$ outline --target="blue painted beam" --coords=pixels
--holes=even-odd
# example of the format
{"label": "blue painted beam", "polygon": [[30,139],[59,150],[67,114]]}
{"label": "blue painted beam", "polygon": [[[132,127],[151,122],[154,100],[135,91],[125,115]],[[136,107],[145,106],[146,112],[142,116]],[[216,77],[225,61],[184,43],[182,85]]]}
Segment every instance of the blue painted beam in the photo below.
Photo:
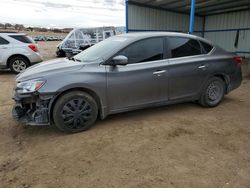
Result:
{"label": "blue painted beam", "polygon": [[126,33],[128,33],[129,29],[128,26],[129,28],[128,23],[128,16],[129,18],[128,13],[128,0],[125,0],[125,24],[126,28],[124,29],[126,29]]}
{"label": "blue painted beam", "polygon": [[[242,31],[250,31],[250,28],[235,28],[231,29],[224,29],[210,30],[204,30],[205,34],[207,32],[228,32],[239,31],[237,30]],[[202,31],[193,31],[196,32],[204,32]]]}
{"label": "blue painted beam", "polygon": [[189,33],[193,33],[194,29],[195,14],[195,0],[191,0],[191,5],[190,18]]}

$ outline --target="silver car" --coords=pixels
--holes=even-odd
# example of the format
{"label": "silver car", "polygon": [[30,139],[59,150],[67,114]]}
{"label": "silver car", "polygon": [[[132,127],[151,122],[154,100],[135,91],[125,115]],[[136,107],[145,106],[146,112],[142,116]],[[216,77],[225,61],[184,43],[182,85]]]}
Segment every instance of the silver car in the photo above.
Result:
{"label": "silver car", "polygon": [[18,33],[0,33],[0,68],[10,68],[13,72],[18,73],[22,72],[23,71],[29,66],[35,63],[40,62],[42,61],[42,57],[39,52],[37,46],[32,39],[24,34]]}
{"label": "silver car", "polygon": [[35,65],[17,76],[16,81],[16,86],[14,99],[16,103],[13,109],[13,117],[19,121],[32,125],[48,125],[53,124],[61,130],[67,132],[77,132],[89,129],[94,123],[98,116],[102,119],[111,114],[154,106],[164,105],[189,101],[197,101],[201,106],[208,107],[215,107],[221,102],[225,94],[240,86],[242,80],[241,69],[242,58],[233,53],[227,52],[204,39],[196,36],[186,34],[162,32],[163,33],[134,33],[121,35],[112,37],[101,42],[75,56],[71,59],[58,59]]}

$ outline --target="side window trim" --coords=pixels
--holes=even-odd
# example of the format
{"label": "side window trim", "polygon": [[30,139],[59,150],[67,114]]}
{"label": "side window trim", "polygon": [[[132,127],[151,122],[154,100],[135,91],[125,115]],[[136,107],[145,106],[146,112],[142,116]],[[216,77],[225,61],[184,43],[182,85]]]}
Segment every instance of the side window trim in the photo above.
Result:
{"label": "side window trim", "polygon": [[166,49],[165,52],[166,50],[167,59],[172,59],[170,48],[170,43],[168,39],[169,39],[169,36],[166,36],[165,39],[166,43],[165,41],[166,45]]}
{"label": "side window trim", "polygon": [[199,43],[201,47],[202,54],[205,55],[203,54],[207,54],[210,53],[205,51],[207,50],[205,50],[203,45],[202,44],[200,40],[198,40]]}
{"label": "side window trim", "polygon": [[[204,53],[203,55],[207,55],[211,53],[212,53],[213,49],[214,51],[215,46],[208,43],[204,41],[198,40]],[[211,46],[211,50],[207,52],[204,47],[202,43],[202,42],[206,44]]]}
{"label": "side window trim", "polygon": [[200,47],[200,52],[201,54],[200,55],[204,54],[203,53],[203,47],[200,41],[200,40],[195,39],[198,43]]}
{"label": "side window trim", "polygon": [[167,38],[165,35],[163,38],[162,36],[163,42],[163,60],[167,60],[168,59],[168,55],[169,55],[167,50],[168,48],[168,43]]}
{"label": "side window trim", "polygon": [[164,49],[166,45],[165,43],[166,43],[164,38],[166,37],[162,36],[158,36],[156,37],[151,37],[138,40],[131,43],[117,52],[117,53],[114,54],[116,55],[110,56],[112,57],[108,60],[106,61],[110,62],[112,59],[112,58],[116,56],[125,49],[134,44],[138,42],[140,42],[144,40],[151,39],[157,39],[159,38],[163,40],[163,59],[160,60],[150,61],[135,63],[130,63],[126,65],[132,65],[144,63],[149,63],[157,61],[161,61],[166,60],[166,56],[165,49]]}

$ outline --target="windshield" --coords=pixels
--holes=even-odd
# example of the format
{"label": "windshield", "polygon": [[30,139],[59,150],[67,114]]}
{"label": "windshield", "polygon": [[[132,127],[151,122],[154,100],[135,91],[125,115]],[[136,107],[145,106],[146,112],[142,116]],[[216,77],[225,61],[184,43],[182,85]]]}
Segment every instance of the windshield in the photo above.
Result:
{"label": "windshield", "polygon": [[117,36],[106,39],[106,40],[103,41],[98,43],[93,46],[74,56],[74,59],[87,62],[90,61],[94,61],[103,58],[106,54],[111,52],[121,46],[124,41],[126,41],[126,38]]}

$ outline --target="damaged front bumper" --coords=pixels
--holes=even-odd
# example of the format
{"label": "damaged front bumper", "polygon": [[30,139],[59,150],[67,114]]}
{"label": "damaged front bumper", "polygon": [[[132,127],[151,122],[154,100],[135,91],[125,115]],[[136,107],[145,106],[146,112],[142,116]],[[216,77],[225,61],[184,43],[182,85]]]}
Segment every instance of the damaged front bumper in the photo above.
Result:
{"label": "damaged front bumper", "polygon": [[50,125],[49,106],[51,97],[49,96],[42,96],[37,93],[34,93],[22,95],[17,93],[16,92],[13,98],[15,102],[15,104],[13,107],[12,114],[13,118],[19,122],[30,125]]}

